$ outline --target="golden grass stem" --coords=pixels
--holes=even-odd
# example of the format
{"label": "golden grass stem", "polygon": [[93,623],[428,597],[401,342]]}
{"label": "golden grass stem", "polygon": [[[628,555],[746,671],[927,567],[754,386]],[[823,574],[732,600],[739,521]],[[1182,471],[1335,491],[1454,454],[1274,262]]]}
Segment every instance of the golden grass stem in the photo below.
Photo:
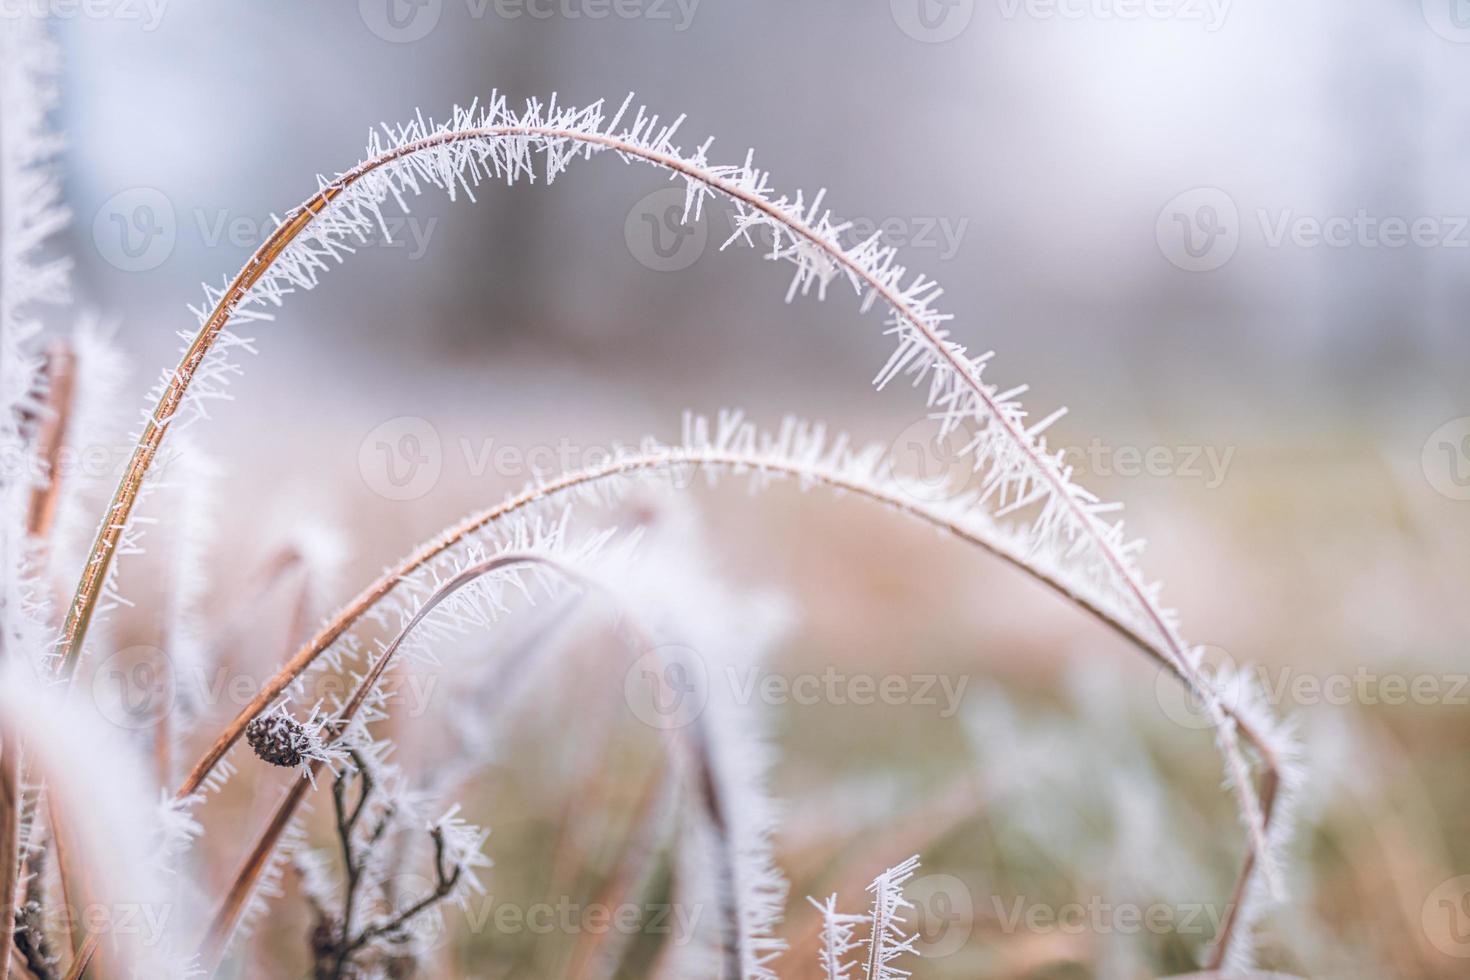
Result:
{"label": "golden grass stem", "polygon": [[19,750],[19,739],[0,728],[0,978],[8,977],[12,940],[15,930],[16,889],[19,883],[19,831],[21,808]]}
{"label": "golden grass stem", "polygon": [[[217,970],[235,930],[261,875],[267,868],[281,838],[321,768],[321,762],[311,762],[311,778],[298,778],[278,805],[271,818],[237,872],[226,895],[209,926],[200,947],[201,964],[210,976]],[[571,579],[579,579],[574,571],[541,554],[513,552],[497,555],[468,567],[438,589],[422,606],[385,649],[357,687],[352,697],[330,725],[329,745],[340,739],[372,693],[387,666],[413,629],[442,602],[473,581],[485,575],[517,565],[538,564],[554,568]]]}
{"label": "golden grass stem", "polygon": [[[929,524],[990,553],[1084,609],[1162,667],[1189,684],[1170,657],[1141,632],[1115,617],[1105,608],[1072,591],[1064,582],[1043,572],[998,539],[988,538],[949,519],[928,504],[855,481],[811,464],[787,462],[735,452],[684,449],[634,455],[561,476],[541,486],[526,490],[487,510],[472,514],[428,541],[362,591],[285,664],[226,728],[198,761],[176,793],[180,799],[194,793],[243,732],[248,722],[268,706],[338,638],[396,587],[398,583],[470,535],[507,516],[557,494],[641,471],[674,469],[681,466],[767,472],[803,480],[877,503]],[[1227,705],[1224,709],[1263,764],[1262,812],[1268,827],[1274,811],[1278,763],[1265,740]],[[1253,847],[1248,852],[1234,890],[1241,894],[1257,860]],[[1215,946],[1218,956],[1224,951],[1231,932],[1223,930]],[[1232,929],[1236,920],[1232,913],[1224,924]]]}
{"label": "golden grass stem", "polygon": [[[810,226],[759,195],[673,155],[599,133],[552,127],[507,125],[441,132],[400,146],[356,166],[310,198],[266,239],[228,287],[189,345],[147,421],[103,519],[69,607],[58,650],[61,678],[71,682],[95,608],[146,475],[201,364],[250,290],[324,207],[367,174],[408,156],[461,142],[531,137],[561,140],[613,150],[626,159],[639,159],[678,174],[767,216],[861,281],[921,335],[935,355],[953,370],[1075,521],[1157,631],[1161,642],[1148,646],[1212,706],[1223,712],[1191,665],[1181,639],[1136,572],[1109,539],[1099,522],[1070,492],[1062,477],[1045,462],[1017,421],[1007,416],[963,355],[948,346],[932,324],[872,272],[862,267]],[[1233,730],[1224,732],[1225,754],[1252,831],[1250,870],[1256,865],[1256,851],[1269,835],[1271,808],[1260,801],[1238,754]],[[1276,761],[1262,741],[1249,736],[1272,780],[1280,779]],[[1232,916],[1224,933],[1227,941],[1236,920]]]}
{"label": "golden grass stem", "polygon": [[61,452],[66,443],[75,391],[76,356],[67,343],[57,342],[47,349],[43,370],[46,381],[45,410],[40,419],[35,438],[35,455],[46,476],[45,482],[33,490],[27,514],[27,529],[32,538],[46,538],[53,524],[60,496],[61,476],[59,465]]}

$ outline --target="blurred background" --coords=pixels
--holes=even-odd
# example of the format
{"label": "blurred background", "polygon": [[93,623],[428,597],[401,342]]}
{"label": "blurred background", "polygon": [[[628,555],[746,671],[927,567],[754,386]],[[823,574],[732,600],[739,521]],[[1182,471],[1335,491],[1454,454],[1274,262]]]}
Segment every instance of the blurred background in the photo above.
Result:
{"label": "blurred background", "polygon": [[[1032,410],[1073,409],[1051,432],[1091,488],[1123,502],[1188,636],[1238,665],[1258,664],[1274,706],[1298,721],[1309,771],[1287,907],[1267,923],[1265,962],[1286,973],[1326,977],[1459,977],[1470,963],[1470,615],[1463,597],[1470,580],[1470,181],[1470,10],[1455,0],[1270,4],[1240,0],[802,0],[366,0],[342,4],[118,0],[63,15],[65,183],[78,299],[111,323],[132,364],[122,399],[129,412],[193,324],[200,283],[233,275],[280,215],[361,156],[369,128],[485,97],[636,100],[668,117],[687,112],[681,144],[716,136],[711,159],[736,163],[751,146],[779,190],[827,188],[831,208],[900,247],[907,264],[942,281],[955,335],[977,350],[995,348],[994,380],[1029,384]],[[333,607],[416,541],[546,472],[590,463],[614,441],[678,437],[681,411],[740,406],[765,425],[793,412],[904,449],[925,426],[919,393],[871,391],[889,343],[846,295],[782,304],[787,278],[751,248],[721,251],[731,220],[719,207],[685,227],[661,175],[604,157],[573,168],[553,186],[481,187],[473,204],[426,193],[389,242],[375,241],[264,325],[233,395],[192,437],[220,466],[217,536],[231,555],[214,573],[221,593],[267,559],[283,522],[319,520],[341,530],[350,556]],[[773,704],[776,795],[786,802],[778,853],[793,879],[788,976],[813,975],[804,895],[839,891],[855,911],[875,871],[922,851],[923,960],[914,977],[1132,977],[1184,972],[1210,929],[1121,927],[1117,903],[1217,912],[1243,848],[1208,735],[1133,651],[1031,584],[894,516],[788,489],[750,499],[733,487],[696,496],[729,577],[782,590],[800,612],[769,668],[786,678],[828,670],[964,681],[953,704]],[[527,904],[572,885],[543,871],[573,833],[591,866],[573,892],[596,892],[599,843],[624,832],[618,783],[594,806],[574,806],[598,723],[555,710],[565,685],[548,678],[479,783],[495,895]],[[480,934],[454,945],[453,972],[476,977],[561,976],[555,937]],[[302,968],[307,920],[281,918],[264,929],[262,976]],[[433,463],[409,489],[390,481],[374,447],[412,432]],[[1054,920],[1093,900],[1114,904],[1075,930]]]}

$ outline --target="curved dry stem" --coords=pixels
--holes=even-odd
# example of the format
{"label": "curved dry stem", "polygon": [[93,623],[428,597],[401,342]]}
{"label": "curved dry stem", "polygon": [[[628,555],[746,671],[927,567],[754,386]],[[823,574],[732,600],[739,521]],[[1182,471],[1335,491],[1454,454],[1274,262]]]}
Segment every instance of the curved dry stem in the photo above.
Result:
{"label": "curved dry stem", "polygon": [[268,680],[202,756],[175,793],[179,799],[194,794],[243,732],[250,720],[264,710],[335,642],[402,582],[436,558],[497,521],[562,494],[640,472],[672,470],[682,466],[759,470],[812,481],[881,503],[947,531],[1002,558],[1019,569],[1041,578],[1048,586],[1087,609],[1169,667],[1169,663],[1148,642],[1102,607],[1075,593],[1057,579],[1047,578],[1025,562],[1025,556],[998,537],[987,537],[938,515],[937,511],[909,498],[849,479],[839,473],[795,461],[771,459],[754,454],[680,449],[636,454],[563,475],[522,492],[489,509],[468,516],[420,546],[406,559],[380,576],[352,600]]}
{"label": "curved dry stem", "polygon": [[[769,473],[819,485],[884,505],[987,551],[1088,612],[1188,686],[1190,681],[1147,636],[1068,586],[1064,581],[1038,568],[1017,547],[999,535],[987,536],[981,528],[961,524],[938,508],[873,484],[863,482],[819,465],[743,452],[682,449],[639,453],[565,475],[514,496],[496,506],[470,516],[440,533],[367,587],[286,663],[226,728],[196,764],[176,794],[180,799],[194,793],[241,735],[249,721],[266,708],[331,645],[406,578],[470,536],[515,513],[561,495],[640,472],[675,471],[682,467]],[[1266,739],[1228,705],[1225,711],[1265,767],[1262,789],[1263,810],[1268,826],[1273,814],[1279,764]],[[1235,888],[1236,893],[1213,956],[1222,957],[1245,887],[1255,867],[1256,853],[1250,849]]]}
{"label": "curved dry stem", "polygon": [[11,937],[15,932],[16,889],[19,883],[19,832],[22,802],[19,775],[19,739],[13,734],[8,734],[0,727],[0,977],[8,976],[11,947]]}
{"label": "curved dry stem", "polygon": [[[206,932],[200,948],[201,965],[210,975],[217,969],[260,877],[268,866],[277,846],[322,766],[320,759],[310,763],[311,778],[301,777],[290,787],[239,869]],[[331,724],[328,746],[341,739],[372,693],[389,663],[413,630],[441,603],[472,582],[494,572],[520,565],[538,564],[554,569],[572,581],[585,581],[576,570],[544,554],[511,552],[496,555],[466,568],[435,591],[388,645],[357,687],[352,697]]]}
{"label": "curved dry stem", "polygon": [[809,224],[756,192],[670,153],[603,133],[556,126],[508,125],[447,130],[398,146],[353,168],[311,197],[268,237],[228,286],[186,350],[145,425],[99,529],[70,606],[59,646],[61,676],[69,681],[73,675],[93,613],[145,478],[200,366],[251,289],[326,206],[366,175],[406,157],[462,142],[538,138],[612,150],[624,158],[641,160],[679,175],[767,217],[816,250],[883,301],[915,331],[936,358],[960,380],[1055,500],[1088,539],[1162,640],[1149,646],[1200,694],[1221,730],[1223,752],[1251,832],[1253,852],[1259,853],[1267,841],[1269,817],[1256,794],[1235,739],[1236,725],[1191,664],[1185,647],[1169,619],[1096,516],[1073,495],[1066,480],[979,377],[973,363],[947,342],[937,326],[877,275],[853,259]]}
{"label": "curved dry stem", "polygon": [[288,246],[328,204],[369,173],[407,157],[458,142],[525,137],[543,137],[605,148],[678,174],[764,214],[817,249],[864,284],[908,322],[966,384],[1089,535],[1165,641],[1168,655],[1179,662],[1179,671],[1190,674],[1183,644],[1136,574],[1098,526],[1097,519],[1075,499],[1053,467],[1045,463],[1027,434],[1002,410],[994,395],[976,376],[972,365],[945,342],[932,325],[887,285],[804,222],[793,217],[761,196],[675,156],[607,135],[553,127],[504,126],[449,131],[403,145],[359,165],[307,200],[264,242],[233,281],[188,348],[147,423],[109,507],[109,518],[99,531],[68,613],[61,648],[64,676],[71,675],[104,580],[146,474],[200,364],[248,292]]}

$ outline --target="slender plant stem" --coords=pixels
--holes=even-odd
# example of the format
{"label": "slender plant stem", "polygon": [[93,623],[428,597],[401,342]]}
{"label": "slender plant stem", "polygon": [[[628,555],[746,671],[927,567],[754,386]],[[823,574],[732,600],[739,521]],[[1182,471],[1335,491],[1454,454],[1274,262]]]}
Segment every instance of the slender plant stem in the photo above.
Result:
{"label": "slender plant stem", "polygon": [[[58,464],[67,432],[74,389],[75,357],[65,343],[57,343],[47,350],[43,371],[46,379],[45,405],[36,432],[34,452],[48,478],[32,491],[26,518],[26,532],[33,545],[40,546],[48,537],[55,515],[61,480]],[[21,776],[23,747],[19,738],[0,729],[0,980],[8,976],[20,876],[19,831],[23,805]],[[40,552],[31,554],[31,561],[40,561]]]}
{"label": "slender plant stem", "polygon": [[[237,873],[201,944],[200,953],[203,967],[210,975],[216,970],[258,879],[268,865],[280,839],[322,765],[320,761],[311,761],[310,767],[311,778],[297,779],[287,792]],[[572,580],[578,580],[577,573],[546,555],[515,552],[497,555],[467,568],[437,590],[385,649],[357,687],[352,697],[331,724],[328,745],[337,742],[348,730],[350,723],[371,695],[388,664],[411,632],[434,608],[473,580],[496,571],[522,564],[538,564],[554,568]]]}
{"label": "slender plant stem", "polygon": [[20,767],[19,763],[20,747],[18,738],[0,727],[0,979],[8,976],[12,942],[11,938],[15,932],[16,891],[19,881],[19,844],[18,837],[22,804],[19,780]]}
{"label": "slender plant stem", "polygon": [[[368,173],[415,154],[465,141],[531,137],[563,140],[600,147],[665,168],[746,205],[782,225],[862,281],[923,337],[931,350],[955,372],[1080,527],[1158,633],[1162,642],[1155,650],[1204,698],[1225,725],[1234,724],[1190,664],[1183,643],[1137,573],[1109,540],[1100,522],[1070,493],[1061,475],[1048,465],[1019,423],[1007,416],[963,354],[951,349],[932,324],[872,272],[862,267],[808,224],[787,214],[761,196],[672,155],[599,133],[538,126],[498,126],[441,132],[401,146],[361,163],[308,200],[271,234],[232,281],[191,342],[146,423],[101,524],[69,608],[58,650],[61,678],[71,682],[97,602],[148,471],[198,369],[246,295],[320,211]],[[1234,728],[1224,732],[1225,751],[1252,830],[1252,856],[1247,871],[1256,864],[1257,839],[1264,840],[1269,832],[1270,808],[1262,804],[1236,757]],[[1273,778],[1280,778],[1276,762],[1265,745],[1249,736]],[[1236,920],[1232,916],[1222,937],[1227,940]]]}
{"label": "slender plant stem", "polygon": [[[681,466],[721,468],[740,471],[764,471],[818,484],[883,505],[930,524],[966,542],[986,550],[1081,607],[1187,685],[1188,681],[1172,659],[1146,635],[1038,568],[1003,543],[950,520],[935,508],[815,465],[780,460],[738,452],[681,449],[635,455],[559,477],[466,518],[425,543],[398,566],[384,573],[350,602],[273,676],[204,754],[176,793],[180,799],[194,793],[256,715],[265,709],[338,638],[405,579],[434,558],[498,520],[552,496],[606,480],[643,471],[673,469]],[[1227,705],[1224,709],[1263,764],[1262,812],[1268,826],[1274,811],[1277,762],[1267,741]],[[1256,854],[1250,847],[1235,887],[1239,893],[1255,868]],[[1214,955],[1222,955],[1231,932],[1223,930]],[[1224,925],[1232,928],[1236,919],[1232,913]]]}
{"label": "slender plant stem", "polygon": [[[616,908],[641,897],[634,893],[646,878],[658,844],[668,831],[668,820],[658,820],[667,797],[672,793],[675,777],[664,760],[660,759],[647,783],[633,814],[630,830],[612,877],[595,898],[591,907]],[[632,938],[616,930],[581,933],[566,960],[562,974],[573,980],[604,980],[615,975]]]}
{"label": "slender plant stem", "polygon": [[1071,590],[1062,581],[1035,570],[1020,552],[948,519],[937,510],[899,494],[846,478],[841,474],[808,463],[778,460],[741,452],[681,449],[632,455],[558,477],[516,495],[491,508],[472,514],[424,543],[398,565],[385,572],[347,604],[264,685],[197,762],[175,794],[180,798],[192,795],[240,736],[251,719],[267,708],[310,664],[403,581],[434,559],[495,522],[548,499],[584,487],[640,472],[671,470],[682,466],[762,471],[813,482],[884,505],[931,524],[989,552],[1038,579],[1068,599],[1079,604],[1172,671],[1172,664],[1152,643],[1097,604]]}
{"label": "slender plant stem", "polygon": [[36,432],[35,455],[45,472],[46,480],[33,490],[27,516],[28,531],[32,538],[42,539],[48,536],[55,517],[61,488],[60,455],[66,443],[75,391],[76,356],[67,344],[58,341],[47,350],[44,370],[46,378],[46,408]]}
{"label": "slender plant stem", "polygon": [[75,954],[72,963],[65,976],[65,980],[79,980],[90,964],[97,950],[99,943],[99,936],[95,933],[88,934],[81,947]]}
{"label": "slender plant stem", "polygon": [[[205,934],[200,947],[200,966],[206,976],[212,976],[218,968],[228,944],[258,879],[268,865],[276,846],[310,787],[310,781],[304,777],[293,780],[271,818],[234,877],[231,885]],[[313,780],[320,769],[320,763],[314,761],[310,764]]]}

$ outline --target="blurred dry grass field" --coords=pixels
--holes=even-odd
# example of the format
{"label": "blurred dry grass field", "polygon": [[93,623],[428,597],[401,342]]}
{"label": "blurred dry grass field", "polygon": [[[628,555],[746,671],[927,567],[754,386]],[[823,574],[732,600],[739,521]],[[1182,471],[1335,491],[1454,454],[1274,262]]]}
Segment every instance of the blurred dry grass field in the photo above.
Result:
{"label": "blurred dry grass field", "polygon": [[[754,498],[735,485],[689,491],[712,524],[722,563],[736,580],[773,583],[801,603],[799,628],[765,670],[779,682],[768,706],[780,755],[774,790],[785,814],[777,855],[792,879],[785,977],[816,977],[814,920],[802,897],[836,891],[860,906],[864,883],[899,855],[921,853],[926,877],[917,901],[924,977],[1142,977],[1188,972],[1241,856],[1237,821],[1221,794],[1211,739],[1184,702],[1167,698],[1154,668],[1079,613],[985,557],[860,501],[825,502],[787,487]],[[1311,775],[1293,853],[1292,902],[1269,922],[1265,966],[1315,977],[1459,977],[1453,921],[1430,898],[1470,860],[1465,823],[1470,790],[1463,763],[1470,739],[1463,703],[1463,608],[1450,600],[1463,586],[1467,528],[1443,518],[1455,505],[1428,492],[1414,465],[1348,440],[1332,447],[1242,454],[1222,486],[1209,492],[1147,487],[1135,510],[1167,525],[1148,559],[1179,588],[1185,620],[1219,652],[1258,666],[1280,709],[1300,723]],[[495,724],[500,737],[470,790],[475,819],[495,829],[488,850],[497,862],[486,903],[449,916],[452,940],[435,976],[558,977],[602,935],[579,926],[589,907],[637,906],[642,927],[620,976],[641,976],[665,941],[651,911],[670,902],[672,869],[666,864],[635,892],[620,894],[620,869],[663,757],[658,737],[631,713],[623,695],[627,660],[593,617],[560,642],[556,661],[538,672]],[[290,976],[304,967],[307,925],[289,883],[283,910],[264,921],[250,955],[260,971]],[[280,782],[241,778],[207,819],[242,828],[257,825]],[[910,697],[889,703],[829,686],[801,704],[791,681],[836,672],[840,680],[901,678]],[[438,726],[431,709],[396,723],[405,760],[433,770]],[[244,838],[222,838],[208,851],[221,879],[231,871]],[[940,677],[959,698],[917,698],[918,683]],[[479,643],[488,665],[524,628]],[[395,544],[356,534],[356,551],[391,554]]]}

